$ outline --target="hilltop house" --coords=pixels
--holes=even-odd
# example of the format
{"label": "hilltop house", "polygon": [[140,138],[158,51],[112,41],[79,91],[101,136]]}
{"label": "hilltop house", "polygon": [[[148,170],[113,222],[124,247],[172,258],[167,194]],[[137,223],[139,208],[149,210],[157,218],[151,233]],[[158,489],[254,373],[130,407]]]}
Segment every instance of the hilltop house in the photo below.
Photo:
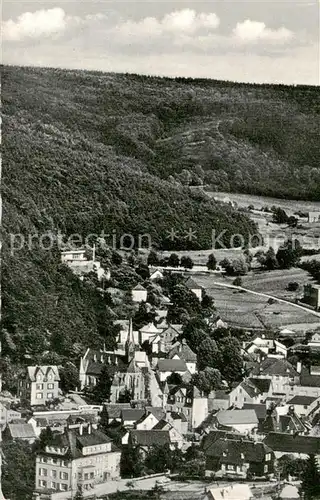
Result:
{"label": "hilltop house", "polygon": [[303,300],[307,303],[312,306],[317,310],[319,310],[320,308],[320,285],[316,285],[308,284],[304,286],[304,295]]}
{"label": "hilltop house", "polygon": [[65,264],[76,274],[81,276],[85,274],[92,272],[96,272],[98,279],[102,279],[103,277],[108,280],[110,279],[110,270],[108,269],[106,270],[102,267],[100,262],[95,260],[95,250],[93,250],[93,258],[88,260],[86,253],[88,252],[84,249],[77,249],[79,250],[61,251],[61,262]]}
{"label": "hilltop house", "polygon": [[78,486],[82,486],[83,490],[90,490],[96,484],[102,483],[112,479],[120,478],[120,462],[121,452],[113,444],[111,439],[100,431],[92,428],[91,423],[85,427],[81,424],[76,428],[66,428],[64,434],[58,433],[54,434],[52,441],[44,449],[37,453],[36,460],[36,492],[44,494],[51,490],[68,492],[70,494],[77,491]]}
{"label": "hilltop house", "polygon": [[311,223],[315,223],[319,222],[320,224],[320,212],[309,212],[308,215],[308,222]]}
{"label": "hilltop house", "polygon": [[28,366],[26,371],[20,377],[18,383],[18,395],[20,399],[28,400],[31,406],[46,404],[44,402],[55,400],[59,395],[59,383],[60,379],[57,366],[53,365],[49,366],[45,365],[39,366]]}

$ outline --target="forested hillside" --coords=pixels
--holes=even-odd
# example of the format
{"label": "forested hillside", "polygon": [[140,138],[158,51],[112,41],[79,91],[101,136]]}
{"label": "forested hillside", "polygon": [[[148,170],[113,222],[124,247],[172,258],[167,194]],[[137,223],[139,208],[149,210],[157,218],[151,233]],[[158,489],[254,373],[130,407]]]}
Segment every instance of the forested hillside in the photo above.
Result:
{"label": "forested hillside", "polygon": [[111,323],[107,300],[88,283],[82,282],[60,263],[59,251],[50,252],[40,248],[35,237],[31,247],[12,252],[10,248],[10,233],[28,236],[50,232],[54,237],[59,231],[64,234],[115,233],[119,238],[123,233],[138,234],[149,233],[156,248],[173,247],[167,232],[173,228],[182,236],[190,229],[197,230],[197,240],[182,238],[174,243],[175,248],[210,248],[212,229],[226,230],[224,240],[227,246],[233,233],[247,235],[256,231],[255,226],[245,215],[211,200],[202,191],[189,188],[204,183],[217,189],[319,199],[320,170],[318,137],[319,125],[318,89],[312,88],[262,87],[210,81],[174,80],[122,75],[48,69],[5,67],[2,72],[3,134],[3,169],[2,182],[4,238],[2,272],[3,306],[2,325],[5,330],[4,352],[20,361],[24,352],[31,351],[31,357],[46,350],[67,355],[90,342],[97,345]]}

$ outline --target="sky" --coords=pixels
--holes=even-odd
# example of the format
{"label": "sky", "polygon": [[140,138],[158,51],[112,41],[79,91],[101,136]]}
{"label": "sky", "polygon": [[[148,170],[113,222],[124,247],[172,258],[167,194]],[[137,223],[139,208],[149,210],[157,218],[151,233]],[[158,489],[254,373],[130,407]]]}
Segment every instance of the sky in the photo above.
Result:
{"label": "sky", "polygon": [[40,66],[172,76],[211,78],[246,82],[320,85],[319,15],[319,0],[218,0],[214,1],[150,0],[67,0],[53,2],[49,0],[4,0],[2,10],[2,60],[4,64]]}

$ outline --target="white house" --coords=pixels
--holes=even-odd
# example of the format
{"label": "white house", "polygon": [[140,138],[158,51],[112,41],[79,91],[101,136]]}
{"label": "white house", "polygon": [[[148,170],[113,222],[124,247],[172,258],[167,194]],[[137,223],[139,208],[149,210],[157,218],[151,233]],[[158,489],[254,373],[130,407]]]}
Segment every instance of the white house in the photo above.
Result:
{"label": "white house", "polygon": [[165,381],[170,375],[174,373],[178,374],[182,377],[187,373],[189,373],[186,364],[183,360],[179,359],[158,359],[157,369],[159,376],[161,382]]}
{"label": "white house", "polygon": [[233,484],[229,486],[222,486],[214,488],[209,489],[209,490],[203,500],[250,500],[254,498],[254,496],[251,490],[249,485],[245,484]]}
{"label": "white house", "polygon": [[147,290],[140,284],[138,285],[136,285],[132,290],[132,298],[133,302],[137,303],[146,302],[147,300]]}
{"label": "white house", "polygon": [[201,286],[196,283],[192,278],[188,278],[188,279],[185,284],[186,287],[190,290],[196,295],[200,302],[202,301],[202,295],[203,291]]}

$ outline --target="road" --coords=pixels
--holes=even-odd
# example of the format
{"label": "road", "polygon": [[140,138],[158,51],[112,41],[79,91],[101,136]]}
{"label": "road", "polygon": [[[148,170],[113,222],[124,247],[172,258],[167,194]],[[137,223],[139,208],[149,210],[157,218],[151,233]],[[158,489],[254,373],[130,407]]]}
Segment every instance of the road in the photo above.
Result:
{"label": "road", "polygon": [[276,301],[287,304],[291,306],[312,314],[317,317],[320,318],[320,313],[318,312],[298,304],[289,301],[285,299],[278,298],[278,297],[260,292],[256,292],[249,289],[243,287],[225,283],[217,282],[213,282],[214,286],[219,286],[227,288],[235,289],[240,291],[244,291],[251,294],[263,297],[270,299],[274,299]]}

